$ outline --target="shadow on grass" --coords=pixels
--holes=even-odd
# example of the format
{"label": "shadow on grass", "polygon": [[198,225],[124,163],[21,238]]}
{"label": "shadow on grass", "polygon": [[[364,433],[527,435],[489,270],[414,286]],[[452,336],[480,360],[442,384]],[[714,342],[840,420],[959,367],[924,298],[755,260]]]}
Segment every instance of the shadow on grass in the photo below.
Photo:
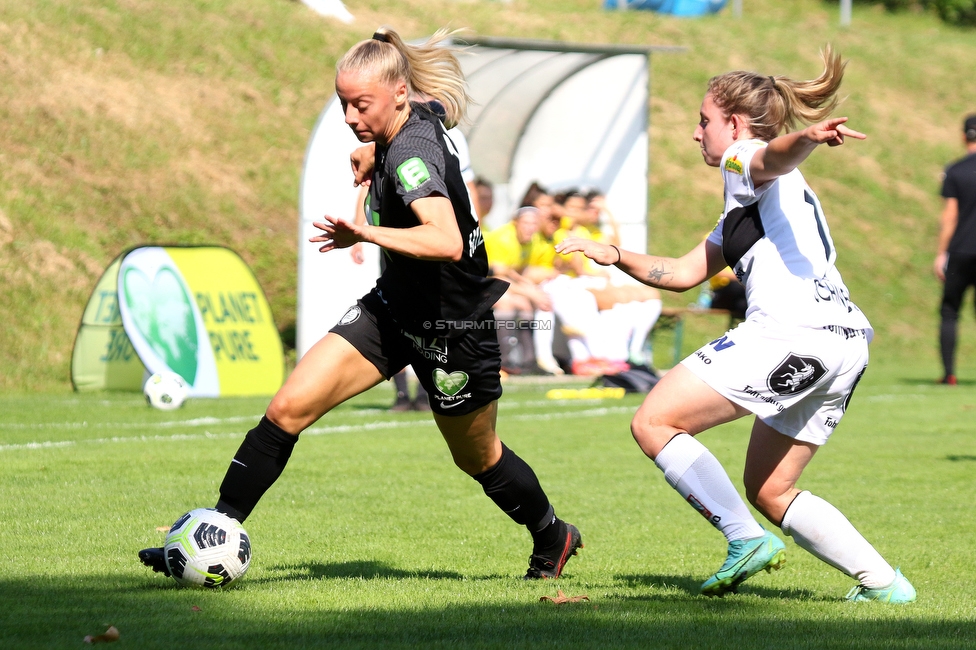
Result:
{"label": "shadow on grass", "polygon": [[[926,376],[921,378],[913,377],[902,377],[897,379],[898,383],[911,386],[940,387],[939,377]],[[969,387],[976,386],[976,379],[958,379],[957,387],[949,386],[944,386],[944,390],[952,390],[960,386]]]}
{"label": "shadow on grass", "polygon": [[393,567],[381,562],[366,560],[324,564],[320,563],[274,566],[269,568],[273,575],[253,582],[276,582],[284,580],[294,580],[352,578],[372,580],[377,579],[428,579],[461,580],[467,577],[459,573],[448,571],[407,571]]}
{"label": "shadow on grass", "polygon": [[[674,592],[682,592],[688,596],[699,597],[702,581],[685,576],[646,574],[637,575],[633,574],[622,574],[614,577],[619,581],[631,588],[646,588],[647,594],[626,597],[635,600],[675,600]],[[778,599],[799,599],[807,601],[816,600],[830,600],[807,590],[792,589],[784,590],[765,588],[752,582],[747,582],[740,585],[736,593],[756,595],[763,598]],[[711,601],[719,602],[723,598],[712,598]]]}
{"label": "shadow on grass", "polygon": [[946,456],[946,460],[955,462],[964,461],[976,461],[976,455],[959,455],[953,454]]}
{"label": "shadow on grass", "polygon": [[[976,634],[976,620],[941,620],[931,613],[926,618],[910,608],[862,607],[848,603],[805,605],[801,597],[782,598],[782,592],[753,590],[753,594],[770,597],[730,597],[712,601],[682,593],[653,600],[615,597],[612,593],[600,596],[591,584],[589,602],[558,606],[538,601],[538,588],[507,588],[474,602],[456,603],[443,590],[433,601],[419,589],[415,601],[398,602],[379,596],[366,606],[352,606],[337,595],[350,594],[350,603],[363,595],[345,581],[328,579],[365,574],[395,584],[399,570],[357,562],[316,568],[323,579],[299,593],[270,584],[250,583],[247,588],[216,592],[159,588],[158,581],[132,576],[66,576],[0,580],[0,645],[6,648],[81,647],[84,635],[102,633],[110,623],[121,632],[121,646],[144,649],[297,648],[599,648],[725,648],[858,649],[905,648],[956,650],[971,647]],[[696,585],[686,577],[641,575],[619,577],[660,592],[659,584],[687,593]],[[567,580],[567,591],[583,590]]]}

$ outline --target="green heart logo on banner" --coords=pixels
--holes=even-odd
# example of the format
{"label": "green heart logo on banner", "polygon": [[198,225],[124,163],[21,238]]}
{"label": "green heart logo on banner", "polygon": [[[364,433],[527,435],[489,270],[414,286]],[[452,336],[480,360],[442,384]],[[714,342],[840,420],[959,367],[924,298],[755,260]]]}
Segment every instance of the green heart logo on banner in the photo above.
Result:
{"label": "green heart logo on banner", "polygon": [[137,328],[158,356],[164,360],[169,368],[180,375],[192,386],[195,382],[198,362],[197,358],[198,342],[197,330],[191,301],[177,275],[171,268],[161,267],[151,283],[145,273],[135,268],[126,269],[123,282],[125,299]]}
{"label": "green heart logo on banner", "polygon": [[456,371],[449,374],[440,368],[433,370],[433,379],[435,384],[439,391],[448,396],[452,397],[458,394],[468,382],[469,376],[464,372],[460,371]]}

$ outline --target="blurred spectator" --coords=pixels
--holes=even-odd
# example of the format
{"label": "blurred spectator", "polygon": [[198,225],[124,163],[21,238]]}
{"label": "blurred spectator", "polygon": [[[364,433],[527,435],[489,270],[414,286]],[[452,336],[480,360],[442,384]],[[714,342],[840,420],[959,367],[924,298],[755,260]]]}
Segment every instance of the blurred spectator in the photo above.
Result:
{"label": "blurred spectator", "polygon": [[[536,312],[536,320],[549,325],[534,331],[534,345],[538,366],[550,372],[559,365],[552,353],[555,316],[567,338],[573,372],[579,374],[613,374],[630,365],[651,366],[646,340],[661,311],[660,294],[654,289],[640,284],[618,271],[612,283],[610,269],[596,265],[581,255],[568,256],[556,255],[554,245],[571,235],[607,241],[599,225],[604,208],[598,191],[591,198],[597,199],[592,207],[579,191],[570,190],[550,198],[542,187],[534,182],[522,202],[540,207],[540,226],[524,277],[540,282],[544,291],[552,298],[553,310]],[[614,223],[612,236],[619,237]]]}
{"label": "blurred spectator", "polygon": [[970,115],[963,122],[963,140],[967,155],[946,168],[941,193],[944,199],[934,269],[937,278],[944,283],[940,314],[940,349],[944,370],[940,384],[956,385],[955,362],[958,328],[958,318],[964,295],[970,285],[976,285],[976,183],[973,178],[976,173],[976,115]]}
{"label": "blurred spectator", "polygon": [[511,374],[535,373],[538,369],[534,352],[531,323],[537,310],[551,311],[551,298],[532,281],[523,276],[522,272],[528,267],[534,239],[539,226],[538,216],[539,212],[534,206],[520,207],[510,222],[485,234],[485,244],[492,275],[508,281],[509,288],[493,307],[502,357],[502,369]]}
{"label": "blurred spectator", "polygon": [[606,243],[617,246],[621,245],[619,227],[615,218],[606,205],[606,197],[599,190],[593,189],[584,194],[587,201],[585,220],[583,224],[593,234],[604,234]]}
{"label": "blurred spectator", "polygon": [[475,208],[482,230],[487,233],[486,225],[484,219],[491,211],[494,204],[493,191],[493,187],[488,181],[481,177],[476,177],[473,182],[473,188],[472,192],[475,202]]}

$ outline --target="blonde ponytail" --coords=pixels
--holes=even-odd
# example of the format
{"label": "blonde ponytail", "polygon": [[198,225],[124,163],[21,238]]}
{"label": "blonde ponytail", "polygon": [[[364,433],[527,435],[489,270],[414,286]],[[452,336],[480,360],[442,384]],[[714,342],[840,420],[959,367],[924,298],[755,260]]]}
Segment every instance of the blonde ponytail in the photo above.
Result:
{"label": "blonde ponytail", "polygon": [[462,30],[449,31],[445,29],[439,30],[421,45],[411,45],[404,42],[397,32],[388,27],[380,27],[372,38],[356,44],[337,63],[337,72],[369,70],[377,74],[382,81],[389,83],[403,80],[412,93],[433,98],[439,101],[446,110],[445,125],[448,129],[457,125],[464,117],[470,99],[467,93],[464,77],[457,59],[451,50],[440,45]]}
{"label": "blonde ponytail", "polygon": [[846,64],[829,44],[820,53],[825,67],[820,76],[815,79],[806,81],[796,81],[783,76],[769,77],[752,72],[736,71],[714,77],[709,81],[708,92],[725,115],[739,114],[748,117],[750,130],[758,138],[769,142],[784,130],[792,130],[799,124],[811,124],[827,118],[837,106],[839,99],[836,94],[841,84]]}

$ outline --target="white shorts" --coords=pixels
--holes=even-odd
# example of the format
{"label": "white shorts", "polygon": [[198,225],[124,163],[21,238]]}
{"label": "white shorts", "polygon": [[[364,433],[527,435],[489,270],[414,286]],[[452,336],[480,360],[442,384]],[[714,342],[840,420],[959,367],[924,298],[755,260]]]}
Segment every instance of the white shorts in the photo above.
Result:
{"label": "white shorts", "polygon": [[818,445],[825,443],[843,416],[854,390],[868,364],[868,341],[863,330],[835,327],[824,329],[784,327],[747,320],[683,360],[682,364],[723,396],[753,413],[766,424],[786,436]]}

